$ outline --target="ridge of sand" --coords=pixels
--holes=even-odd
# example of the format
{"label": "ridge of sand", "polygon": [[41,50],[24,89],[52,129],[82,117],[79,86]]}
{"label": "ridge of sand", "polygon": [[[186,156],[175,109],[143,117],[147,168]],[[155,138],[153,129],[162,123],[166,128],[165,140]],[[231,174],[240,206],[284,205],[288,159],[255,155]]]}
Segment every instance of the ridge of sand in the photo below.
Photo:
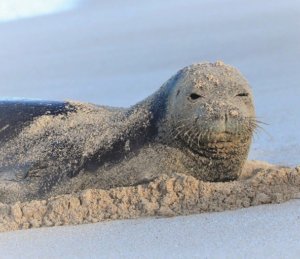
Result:
{"label": "ridge of sand", "polygon": [[12,205],[0,203],[0,232],[48,226],[69,225],[88,223],[93,223],[106,220],[123,219],[152,216],[172,216],[206,212],[214,212],[241,208],[270,203],[280,203],[291,199],[300,197],[300,167],[292,168],[282,168],[259,162],[248,162],[247,169],[239,181],[220,183],[212,183],[199,181],[192,176],[180,175],[169,176],[163,175],[148,184],[128,187],[116,188],[108,190],[94,189],[85,190],[78,193],[57,196],[46,200],[38,200],[27,202],[18,202]]}

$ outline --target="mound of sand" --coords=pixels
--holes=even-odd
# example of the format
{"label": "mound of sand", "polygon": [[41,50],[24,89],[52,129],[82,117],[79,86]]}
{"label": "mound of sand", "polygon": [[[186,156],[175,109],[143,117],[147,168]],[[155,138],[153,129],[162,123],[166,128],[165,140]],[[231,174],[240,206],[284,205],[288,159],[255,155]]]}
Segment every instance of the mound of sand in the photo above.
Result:
{"label": "mound of sand", "polygon": [[280,203],[290,199],[300,197],[300,167],[292,168],[282,168],[259,162],[248,162],[241,178],[237,181],[222,183],[212,183],[199,181],[191,176],[181,175],[168,176],[163,175],[150,183],[136,186],[110,189],[111,190],[91,189],[72,194],[62,195],[45,200],[39,200],[21,203],[19,202],[12,205],[0,203],[0,231],[7,231],[39,227],[88,223],[116,219],[125,219],[152,216],[171,216],[207,212],[229,210],[270,203]]}

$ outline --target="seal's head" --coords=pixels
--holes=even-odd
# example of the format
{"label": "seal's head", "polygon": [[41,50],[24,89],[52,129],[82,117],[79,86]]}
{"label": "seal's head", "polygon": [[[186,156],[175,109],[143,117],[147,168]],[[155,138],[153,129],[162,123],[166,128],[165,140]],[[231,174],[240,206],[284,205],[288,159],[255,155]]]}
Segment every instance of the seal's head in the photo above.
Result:
{"label": "seal's head", "polygon": [[248,153],[252,137],[253,131],[256,125],[255,114],[251,90],[247,82],[238,70],[221,62],[214,63],[205,63],[192,65],[181,70],[173,77],[169,80],[166,86],[168,89],[168,99],[166,117],[166,121],[169,129],[172,129],[169,139],[178,145],[193,153],[194,157],[198,157],[201,165],[205,170],[196,170],[194,174],[197,178],[210,181],[223,181],[236,179],[240,173]]}

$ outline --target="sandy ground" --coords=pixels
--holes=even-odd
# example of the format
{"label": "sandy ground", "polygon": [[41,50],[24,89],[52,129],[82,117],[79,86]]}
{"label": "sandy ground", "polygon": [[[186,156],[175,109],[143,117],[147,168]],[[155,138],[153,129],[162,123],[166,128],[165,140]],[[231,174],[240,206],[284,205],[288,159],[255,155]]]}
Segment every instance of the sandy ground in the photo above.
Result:
{"label": "sandy ground", "polygon": [[122,187],[105,190],[97,189],[90,189],[66,195],[61,195],[44,200],[38,200],[27,202],[19,202],[10,205],[0,203],[0,232],[31,228],[90,223],[95,223],[100,221],[120,219],[128,219],[153,216],[162,216],[166,217],[207,212],[217,212],[272,203],[281,203],[291,199],[300,198],[300,166],[294,169],[288,168],[279,168],[257,161],[249,163],[246,167],[250,170],[244,172],[238,181],[219,183],[202,182],[191,176],[176,174],[172,176],[162,175],[150,183],[129,187]]}
{"label": "sandy ground", "polygon": [[[190,0],[141,3],[131,1],[126,4],[120,1],[116,3],[89,1],[79,9],[67,13],[19,21],[0,25],[0,88],[2,96],[16,96],[49,99],[76,99],[117,106],[127,106],[143,98],[155,90],[180,67],[201,60],[223,60],[238,67],[249,80],[254,90],[258,117],[269,124],[265,126],[266,134],[262,132],[257,136],[251,151],[250,158],[288,165],[300,164],[299,154],[300,150],[299,90],[300,38],[296,32],[300,26],[299,3],[292,1],[253,1],[247,4],[236,0],[222,2],[212,1],[201,2]],[[205,257],[220,257],[236,255],[262,257],[295,257],[299,252],[298,242],[299,238],[299,203],[295,201],[283,205],[259,207],[246,210],[169,219],[152,219],[101,224],[0,234],[1,251],[7,258],[21,255],[51,257],[56,252],[58,257],[106,257],[115,257],[119,254],[129,257],[138,257],[147,253],[161,258],[166,255]]]}
{"label": "sandy ground", "polygon": [[299,258],[300,250],[299,244],[300,234],[300,200],[295,200],[281,205],[264,205],[236,211],[230,211],[172,218],[148,218],[144,219],[116,221],[71,227],[58,227],[17,232],[12,232],[0,235],[1,257],[6,258],[188,258]]}

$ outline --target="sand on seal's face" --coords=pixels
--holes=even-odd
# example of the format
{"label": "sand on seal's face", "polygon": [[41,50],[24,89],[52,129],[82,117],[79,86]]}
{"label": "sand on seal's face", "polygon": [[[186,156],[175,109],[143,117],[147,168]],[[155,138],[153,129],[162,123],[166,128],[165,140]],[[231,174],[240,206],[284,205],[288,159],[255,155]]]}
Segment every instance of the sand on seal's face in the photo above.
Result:
{"label": "sand on seal's face", "polygon": [[293,198],[299,198],[300,188],[300,167],[292,168],[280,167],[261,162],[247,162],[244,171],[239,180],[225,183],[211,183],[199,181],[191,176],[179,175],[168,176],[163,175],[148,184],[110,189],[111,190],[90,189],[77,193],[62,195],[45,200],[34,201],[11,204],[0,203],[0,232],[47,226],[53,226],[99,222],[104,220],[123,219],[152,216],[171,216],[205,212],[218,211],[241,208],[262,204],[283,202]]}

